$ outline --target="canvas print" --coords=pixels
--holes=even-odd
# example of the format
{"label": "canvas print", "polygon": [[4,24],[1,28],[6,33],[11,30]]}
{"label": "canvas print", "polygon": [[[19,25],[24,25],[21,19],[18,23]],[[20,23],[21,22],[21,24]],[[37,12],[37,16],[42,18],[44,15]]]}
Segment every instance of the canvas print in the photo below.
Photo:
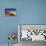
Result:
{"label": "canvas print", "polygon": [[16,16],[16,9],[14,8],[5,8],[5,16]]}

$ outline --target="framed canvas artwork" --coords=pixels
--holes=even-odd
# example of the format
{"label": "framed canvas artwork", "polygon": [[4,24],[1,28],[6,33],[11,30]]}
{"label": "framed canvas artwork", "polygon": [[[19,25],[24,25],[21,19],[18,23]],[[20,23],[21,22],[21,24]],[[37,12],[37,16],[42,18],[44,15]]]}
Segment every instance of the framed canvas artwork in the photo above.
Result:
{"label": "framed canvas artwork", "polygon": [[14,8],[5,8],[5,16],[16,16],[16,9]]}

